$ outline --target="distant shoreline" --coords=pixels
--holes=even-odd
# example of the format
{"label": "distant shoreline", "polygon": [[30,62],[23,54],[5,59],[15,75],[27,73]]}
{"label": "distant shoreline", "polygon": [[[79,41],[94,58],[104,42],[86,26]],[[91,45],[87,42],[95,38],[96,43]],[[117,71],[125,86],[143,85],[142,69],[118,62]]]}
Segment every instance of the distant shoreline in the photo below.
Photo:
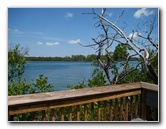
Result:
{"label": "distant shoreline", "polygon": [[[25,57],[27,61],[78,61],[81,62],[79,61],[84,62],[90,62],[95,61],[98,59],[96,57],[98,56],[94,54],[91,55],[86,55],[88,56],[80,55],[76,55],[61,57]],[[137,58],[131,58],[130,61],[136,61],[139,59]],[[123,61],[122,59],[121,61]]]}
{"label": "distant shoreline", "polygon": [[79,61],[86,62],[90,62],[94,60],[96,60],[96,55],[94,54],[86,56],[82,55],[76,55],[61,57],[25,57],[27,61]]}

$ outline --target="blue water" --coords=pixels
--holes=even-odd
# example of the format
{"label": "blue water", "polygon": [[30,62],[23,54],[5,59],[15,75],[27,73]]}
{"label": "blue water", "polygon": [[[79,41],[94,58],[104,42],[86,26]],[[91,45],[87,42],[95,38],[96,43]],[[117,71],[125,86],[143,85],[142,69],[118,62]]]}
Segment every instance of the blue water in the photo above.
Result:
{"label": "blue water", "polygon": [[[89,62],[85,63],[86,62],[74,62],[56,61],[28,61],[27,64],[25,71],[25,73],[23,74],[23,78],[24,76],[29,83],[31,79],[34,83],[39,76],[39,75],[43,75],[43,76],[48,78],[48,83],[54,85],[54,90],[57,91],[64,90],[68,90],[67,86],[69,85],[73,85],[74,86],[78,84],[84,80],[85,78],[85,84],[89,83],[87,82],[89,81],[87,80],[92,78],[92,74],[93,70],[97,67],[95,67],[91,65],[93,63]],[[135,61],[131,61],[130,64],[131,65],[135,65],[139,62]],[[121,69],[119,66],[119,70],[121,71]]]}
{"label": "blue water", "polygon": [[87,84],[87,80],[91,78],[92,74],[93,71],[95,67],[90,64],[92,63],[88,62],[89,63],[81,62],[72,62],[54,61],[29,61],[31,62],[27,62],[27,66],[26,67],[24,75],[23,73],[23,77],[25,77],[28,82],[31,80],[35,81],[38,77],[39,75],[43,75],[44,77],[48,77],[48,83],[54,85],[54,90],[57,91],[61,90],[65,90],[69,89],[67,87],[69,84],[76,85],[83,81],[84,77]]}

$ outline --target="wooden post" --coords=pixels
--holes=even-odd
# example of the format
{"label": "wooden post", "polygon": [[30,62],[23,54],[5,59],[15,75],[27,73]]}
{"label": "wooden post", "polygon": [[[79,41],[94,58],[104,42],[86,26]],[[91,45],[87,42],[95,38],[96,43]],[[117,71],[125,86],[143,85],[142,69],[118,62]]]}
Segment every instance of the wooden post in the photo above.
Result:
{"label": "wooden post", "polygon": [[143,88],[141,91],[141,118],[144,120],[146,120],[146,92]]}
{"label": "wooden post", "polygon": [[87,121],[87,104],[84,104],[84,121]]}
{"label": "wooden post", "polygon": [[123,100],[124,99],[120,98],[120,121],[124,120],[123,119]]}
{"label": "wooden post", "polygon": [[[71,108],[73,105],[73,109],[77,108],[73,113],[74,120],[81,120],[85,118],[85,120],[88,119],[87,114],[89,113],[87,104],[91,104],[91,120],[101,120],[101,115],[103,120],[107,120],[108,110],[109,112],[110,121],[115,120],[122,120],[122,119],[126,120],[130,119],[129,116],[138,117],[138,116],[143,119],[147,119],[147,111],[146,107],[148,106],[158,108],[158,86],[150,84],[138,83],[132,83],[128,84],[122,84],[114,86],[105,86],[93,88],[87,88],[56,92],[52,92],[36,94],[23,95],[13,96],[8,96],[8,108],[9,120],[12,115],[16,115],[26,113],[32,113],[31,118],[26,121],[33,120],[39,120],[37,116],[35,119],[35,112],[42,112],[42,110],[52,110],[51,120],[71,120],[72,114]],[[134,95],[140,95],[136,97],[136,104],[133,103],[133,108],[131,103],[129,107],[128,96],[132,96]],[[110,107],[105,106],[101,105],[106,101],[110,101]],[[122,98],[126,99],[126,103],[125,100],[117,102],[118,98]],[[61,110],[55,114],[54,111],[56,108]],[[94,110],[94,103],[96,107],[98,101],[98,109]],[[69,114],[69,119],[65,117],[64,113]],[[69,111],[67,113],[66,107],[69,107]],[[48,119],[47,115],[42,120]],[[159,108],[156,112],[156,118],[157,116]],[[80,106],[85,105],[84,109]],[[85,113],[85,116],[79,116]],[[85,111],[82,114],[82,109]],[[43,111],[43,116],[46,115]],[[129,108],[130,110],[132,112],[129,112]],[[122,102],[124,102],[123,104],[122,106]],[[81,114],[80,112],[81,109]],[[103,113],[104,110],[104,115]]]}
{"label": "wooden post", "polygon": [[61,110],[61,121],[64,121],[64,107],[62,107]]}
{"label": "wooden post", "polygon": [[130,120],[134,119],[133,118],[133,96],[131,96],[130,101]]}
{"label": "wooden post", "polygon": [[42,121],[46,121],[46,114],[44,109],[42,112]]}
{"label": "wooden post", "polygon": [[69,106],[69,121],[72,121],[72,106]]}
{"label": "wooden post", "polygon": [[138,95],[136,95],[135,98],[135,118],[139,117],[138,116]]}
{"label": "wooden post", "polygon": [[77,121],[80,121],[80,105],[77,105],[76,107],[77,117]]}
{"label": "wooden post", "polygon": [[51,120],[54,121],[55,121],[55,110],[53,109],[51,109]]}
{"label": "wooden post", "polygon": [[107,111],[107,101],[104,101],[104,121],[106,121],[106,117],[107,113],[106,115]]}

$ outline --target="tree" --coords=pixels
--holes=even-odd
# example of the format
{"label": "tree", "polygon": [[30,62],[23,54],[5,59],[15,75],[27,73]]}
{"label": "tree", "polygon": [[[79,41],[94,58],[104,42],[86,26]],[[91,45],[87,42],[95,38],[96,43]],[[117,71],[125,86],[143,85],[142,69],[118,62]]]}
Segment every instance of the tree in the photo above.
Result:
{"label": "tree", "polygon": [[[101,14],[97,14],[92,8],[92,13],[83,13],[86,14],[90,14],[95,15],[98,20],[95,24],[96,28],[101,27],[103,31],[104,32],[96,37],[98,38],[92,38],[92,39],[94,43],[89,45],[80,45],[87,47],[92,47],[96,49],[98,54],[97,55],[97,59],[99,63],[101,68],[103,69],[110,84],[114,84],[121,83],[119,82],[134,71],[141,69],[139,68],[144,68],[149,78],[156,84],[158,84],[158,76],[153,65],[152,61],[155,58],[159,59],[158,58],[158,42],[152,38],[152,33],[154,29],[157,25],[156,24],[156,18],[150,21],[144,22],[144,26],[140,26],[140,24],[137,25],[137,29],[132,31],[131,35],[129,36],[126,35],[125,30],[124,32],[125,27],[121,27],[121,29],[117,24],[117,23],[124,13],[124,11],[119,15],[118,15],[116,20],[114,22],[107,19],[105,14],[106,10],[104,7],[102,10],[101,8]],[[122,62],[124,63],[120,63],[120,70],[118,70],[116,66],[114,64],[116,63],[113,61],[120,58],[126,61]],[[137,58],[138,64],[133,67],[130,66],[129,62],[133,57]],[[110,55],[110,48],[113,47],[113,44],[118,44],[115,51],[114,50],[114,55]],[[113,72],[115,76],[113,77],[110,76],[110,66],[114,66],[116,67],[111,67],[113,68]],[[102,61],[102,53],[105,53],[106,58]],[[148,50],[148,46],[153,52],[152,54]],[[138,38],[136,41],[134,37]],[[158,65],[158,59],[157,61],[156,65],[157,63]]]}
{"label": "tree", "polygon": [[[8,54],[8,95],[10,96],[15,95],[19,95],[35,93],[48,92],[53,91],[53,85],[47,83],[47,77],[43,77],[43,75],[39,75],[39,76],[34,83],[33,81],[27,82],[25,78],[22,78],[23,73],[25,72],[26,64],[26,60],[25,55],[29,54],[28,53],[28,51],[26,49],[22,48],[21,49],[19,44],[13,48],[9,49]],[[33,117],[32,114],[28,113],[26,113],[26,120],[32,120]],[[18,121],[22,119],[22,115],[16,115],[14,118],[15,121]],[[38,115],[38,119],[41,119],[42,114],[39,111]],[[48,110],[47,112],[49,112]]]}
{"label": "tree", "polygon": [[127,46],[126,46],[122,44],[118,44],[115,49],[112,56],[113,60],[118,61],[127,60],[128,54],[129,54],[127,50]]}
{"label": "tree", "polygon": [[20,46],[19,44],[14,47],[16,48],[11,48],[8,53],[8,78],[9,82],[12,78],[16,77],[20,78],[24,72],[26,64],[26,58],[25,60],[24,56],[27,55],[28,51],[24,51],[22,47],[20,50]]}
{"label": "tree", "polygon": [[36,82],[31,82],[33,81],[27,82],[25,78],[22,78],[23,73],[25,72],[26,64],[26,60],[25,55],[29,54],[28,53],[28,51],[26,49],[22,48],[21,49],[19,44],[13,48],[9,49],[8,54],[8,94],[9,96],[14,95],[18,95],[34,93],[45,92],[53,91],[53,85],[47,83],[47,77],[43,77],[43,75],[39,75],[39,78],[36,79]]}
{"label": "tree", "polygon": [[101,86],[108,85],[106,79],[105,81],[105,76],[102,70],[97,68],[95,69],[94,70],[92,74],[92,79],[88,79],[88,86],[91,87],[97,87]]}

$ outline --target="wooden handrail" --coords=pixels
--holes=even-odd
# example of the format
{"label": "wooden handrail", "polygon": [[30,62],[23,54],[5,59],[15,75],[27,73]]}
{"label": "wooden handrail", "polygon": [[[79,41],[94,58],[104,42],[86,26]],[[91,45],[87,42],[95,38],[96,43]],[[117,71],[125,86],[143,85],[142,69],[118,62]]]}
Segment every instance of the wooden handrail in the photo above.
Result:
{"label": "wooden handrail", "polygon": [[142,89],[144,89],[152,91],[158,92],[159,88],[158,85],[148,83],[144,82],[140,82]]}
{"label": "wooden handrail", "polygon": [[[8,112],[9,116],[26,113],[29,112],[43,111],[44,116],[45,116],[45,112],[42,110],[61,108],[61,120],[64,120],[64,108],[62,107],[69,107],[70,120],[72,120],[72,106],[77,106],[77,118],[79,121],[80,113],[78,105],[84,104],[84,111],[85,115],[84,118],[86,121],[87,113],[87,105],[85,104],[91,103],[91,107],[93,104],[93,102],[98,102],[99,114],[98,119],[100,119],[100,101],[105,101],[119,98],[132,96],[135,95],[140,95],[143,88],[144,89],[149,90],[157,92],[158,90],[158,86],[152,84],[141,82],[137,82],[139,83],[131,83],[118,85],[110,86],[104,86],[93,88],[76,89],[64,91],[52,92],[33,94],[24,95],[12,96],[8,96]],[[127,114],[126,119],[126,121],[129,114],[126,112]],[[137,101],[136,108],[138,108],[138,103]],[[126,105],[127,110],[128,109],[128,105]],[[121,108],[121,115],[122,113],[122,106]],[[126,97],[126,100],[128,104],[128,101]],[[118,108],[118,105],[116,105],[116,108]],[[56,119],[53,116],[52,119]],[[42,119],[45,120],[45,117]],[[116,109],[117,113],[118,109]],[[104,116],[106,117],[106,113]],[[137,110],[136,113],[138,112]],[[91,114],[94,115],[93,113]],[[93,107],[92,110],[93,111]]]}

